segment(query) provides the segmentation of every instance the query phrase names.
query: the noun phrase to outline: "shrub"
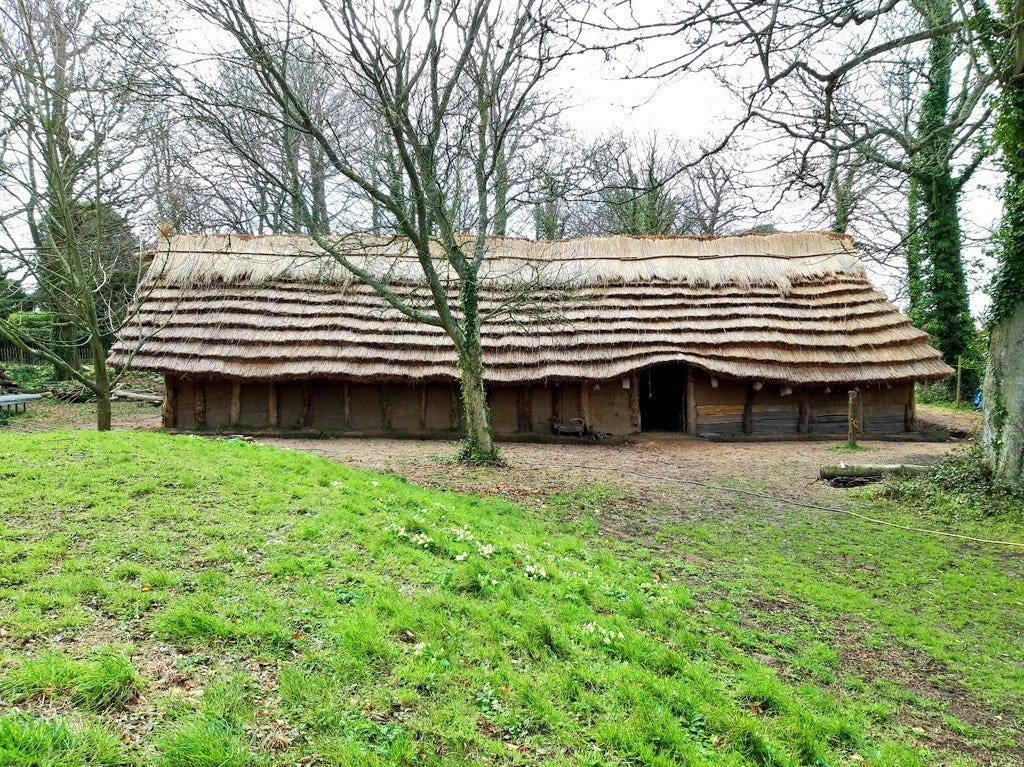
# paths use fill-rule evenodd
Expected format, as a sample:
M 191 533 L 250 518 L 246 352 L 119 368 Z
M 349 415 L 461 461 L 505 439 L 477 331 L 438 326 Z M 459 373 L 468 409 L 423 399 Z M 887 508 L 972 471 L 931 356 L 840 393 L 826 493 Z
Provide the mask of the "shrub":
M 883 492 L 885 496 L 897 500 L 921 511 L 942 512 L 952 516 L 987 516 L 1018 515 L 1024 518 L 1024 486 L 1012 488 L 994 486 L 992 472 L 981 445 L 975 444 L 969 447 L 952 451 L 924 475 L 909 477 L 893 476 L 887 480 Z

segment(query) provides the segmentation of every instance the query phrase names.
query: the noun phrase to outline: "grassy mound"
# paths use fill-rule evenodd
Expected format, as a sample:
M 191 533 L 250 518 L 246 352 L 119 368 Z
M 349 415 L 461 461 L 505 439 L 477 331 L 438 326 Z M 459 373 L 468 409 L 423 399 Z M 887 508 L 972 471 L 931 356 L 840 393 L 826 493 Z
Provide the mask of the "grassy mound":
M 649 556 L 617 554 L 586 533 L 561 530 L 535 513 L 498 500 L 424 490 L 384 476 L 355 471 L 311 456 L 239 442 L 148 434 L 60 433 L 0 438 L 0 707 L 18 707 L 0 719 L 0 765 L 393 765 L 537 764 L 564 765 L 926 765 L 939 760 L 894 732 L 892 707 L 837 685 L 835 653 L 826 646 L 807 647 L 803 679 L 780 675 L 766 650 L 741 641 L 737 615 L 708 608 Z

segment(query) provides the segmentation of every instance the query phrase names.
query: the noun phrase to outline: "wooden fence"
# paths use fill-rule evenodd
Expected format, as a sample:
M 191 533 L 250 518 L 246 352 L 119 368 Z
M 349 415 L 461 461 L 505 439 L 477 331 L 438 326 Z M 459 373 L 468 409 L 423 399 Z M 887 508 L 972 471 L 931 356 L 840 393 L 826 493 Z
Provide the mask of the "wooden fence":
M 46 360 L 39 356 L 28 353 L 19 348 L 0 345 L 0 365 L 5 364 L 28 364 L 45 365 L 50 364 Z M 91 362 L 91 356 L 88 349 L 78 348 L 73 348 L 74 361 L 80 366 Z

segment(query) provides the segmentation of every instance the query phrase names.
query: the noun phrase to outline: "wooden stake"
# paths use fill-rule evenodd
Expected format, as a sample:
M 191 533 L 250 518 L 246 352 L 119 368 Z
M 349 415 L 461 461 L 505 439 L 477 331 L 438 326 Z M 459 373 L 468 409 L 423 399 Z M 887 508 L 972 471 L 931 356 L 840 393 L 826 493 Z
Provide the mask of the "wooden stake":
M 240 381 L 234 380 L 232 383 L 230 407 L 230 424 L 235 425 L 240 423 L 240 404 L 241 385 Z
M 858 392 L 854 390 L 849 390 L 848 395 L 848 446 L 852 447 L 856 447 L 857 443 L 857 436 L 859 428 L 856 417 L 857 411 Z
M 688 367 L 686 383 L 686 420 L 685 427 L 687 435 L 696 436 L 697 432 L 697 403 L 695 393 L 695 378 L 692 368 Z
M 198 428 L 206 428 L 206 380 L 195 380 L 193 389 L 194 393 L 194 420 Z
M 276 382 L 270 382 L 267 386 L 267 395 L 268 425 L 273 428 L 279 427 L 279 419 L 278 390 Z

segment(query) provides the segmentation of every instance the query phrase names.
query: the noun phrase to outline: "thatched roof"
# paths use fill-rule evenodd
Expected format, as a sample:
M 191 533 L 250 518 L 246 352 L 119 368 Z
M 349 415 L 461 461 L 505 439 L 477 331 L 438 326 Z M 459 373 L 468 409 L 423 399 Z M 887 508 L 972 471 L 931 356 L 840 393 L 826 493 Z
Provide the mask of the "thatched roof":
M 482 274 L 482 311 L 491 315 L 482 328 L 488 379 L 495 382 L 529 382 L 548 378 L 607 379 L 660 362 L 685 361 L 715 374 L 794 384 L 869 383 L 942 378 L 951 372 L 925 336 L 871 285 L 848 237 L 829 233 L 780 233 L 713 238 L 679 237 L 611 237 L 545 242 L 491 237 Z M 328 377 L 452 378 L 458 374 L 451 342 L 440 329 L 413 321 L 392 307 L 304 236 L 208 235 L 162 239 L 147 276 L 142 304 L 123 329 L 110 361 L 119 368 L 130 361 L 132 368 L 174 374 L 214 375 L 258 379 Z M 401 241 L 338 239 L 335 246 L 418 308 L 430 309 L 418 264 Z

